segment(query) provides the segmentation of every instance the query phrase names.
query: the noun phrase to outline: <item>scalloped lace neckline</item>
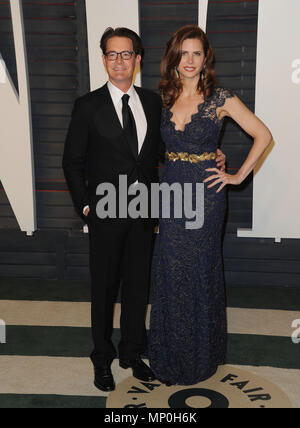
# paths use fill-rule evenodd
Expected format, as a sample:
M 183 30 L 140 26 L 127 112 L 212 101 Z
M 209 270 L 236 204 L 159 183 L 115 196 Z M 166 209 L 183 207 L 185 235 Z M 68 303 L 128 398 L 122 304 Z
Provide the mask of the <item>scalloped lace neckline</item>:
M 200 110 L 204 105 L 206 102 L 205 98 L 204 101 L 198 104 L 197 108 L 197 112 L 193 113 L 191 116 L 190 121 L 185 124 L 183 130 L 179 129 L 175 129 L 177 128 L 177 124 L 171 119 L 174 117 L 174 113 L 170 110 L 172 109 L 167 109 L 167 110 L 169 114 L 169 120 L 170 122 L 173 126 L 175 131 L 180 133 L 184 133 L 185 132 L 187 127 L 192 123 L 195 117 L 199 114 Z

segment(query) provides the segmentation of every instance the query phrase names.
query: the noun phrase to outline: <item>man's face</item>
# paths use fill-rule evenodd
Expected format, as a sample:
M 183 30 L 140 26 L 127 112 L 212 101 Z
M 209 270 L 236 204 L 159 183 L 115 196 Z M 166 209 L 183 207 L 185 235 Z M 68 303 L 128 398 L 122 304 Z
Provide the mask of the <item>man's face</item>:
M 112 61 L 108 59 L 104 54 L 103 57 L 103 63 L 107 70 L 109 76 L 109 80 L 116 85 L 131 85 L 133 79 L 135 68 L 140 64 L 141 60 L 141 56 L 133 54 L 131 59 L 122 59 L 120 54 L 116 59 Z M 133 51 L 133 44 L 132 40 L 126 37 L 115 37 L 117 36 L 111 38 L 107 41 L 106 54 L 113 52 Z

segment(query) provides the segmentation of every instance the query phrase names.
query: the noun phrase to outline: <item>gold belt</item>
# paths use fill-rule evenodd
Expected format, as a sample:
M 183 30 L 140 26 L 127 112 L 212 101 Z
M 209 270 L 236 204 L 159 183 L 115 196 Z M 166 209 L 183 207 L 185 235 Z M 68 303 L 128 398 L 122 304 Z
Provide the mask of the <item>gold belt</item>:
M 169 161 L 173 161 L 174 162 L 179 160 L 185 162 L 196 163 L 205 161 L 214 160 L 216 159 L 216 153 L 208 153 L 206 152 L 200 155 L 195 154 L 191 154 L 184 152 L 176 152 L 178 153 L 173 152 L 169 153 L 170 152 L 166 151 L 165 156 Z

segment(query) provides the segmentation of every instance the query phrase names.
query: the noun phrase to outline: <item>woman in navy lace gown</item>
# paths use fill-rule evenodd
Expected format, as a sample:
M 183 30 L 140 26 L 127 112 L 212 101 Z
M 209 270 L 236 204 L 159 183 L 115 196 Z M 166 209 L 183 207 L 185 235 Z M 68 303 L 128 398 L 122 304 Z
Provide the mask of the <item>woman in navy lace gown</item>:
M 209 378 L 215 373 L 219 365 L 224 364 L 226 356 L 227 331 L 223 264 L 222 255 L 222 237 L 226 208 L 226 184 L 238 185 L 250 174 L 272 139 L 270 132 L 260 120 L 229 90 L 216 86 L 216 79 L 213 67 L 213 51 L 205 34 L 198 26 L 186 26 L 177 31 L 168 44 L 162 63 L 162 80 L 160 87 L 164 105 L 161 130 L 166 147 L 166 161 L 160 182 L 169 184 L 178 183 L 183 187 L 185 183 L 193 183 L 192 199 L 194 209 L 200 202 L 196 192 L 196 183 L 204 183 L 204 223 L 201 228 L 187 229 L 187 222 L 192 220 L 184 216 L 177 218 L 174 211 L 174 193 L 170 198 L 171 215 L 169 219 L 160 214 L 159 238 L 156 244 L 152 276 L 154 286 L 149 339 L 149 358 L 151 367 L 159 380 L 167 384 L 192 385 Z M 254 144 L 245 162 L 235 175 L 227 174 L 216 168 L 216 153 L 224 116 L 229 116 L 254 138 Z

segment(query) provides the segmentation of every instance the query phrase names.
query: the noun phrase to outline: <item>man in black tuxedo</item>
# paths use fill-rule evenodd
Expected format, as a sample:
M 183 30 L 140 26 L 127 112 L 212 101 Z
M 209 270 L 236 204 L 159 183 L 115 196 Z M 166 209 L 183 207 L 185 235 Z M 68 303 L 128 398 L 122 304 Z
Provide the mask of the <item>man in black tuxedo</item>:
M 100 197 L 96 195 L 97 186 L 102 183 L 112 183 L 118 191 L 120 175 L 127 176 L 128 186 L 143 182 L 149 190 L 152 183 L 158 182 L 158 168 L 160 156 L 165 151 L 160 134 L 160 126 L 162 105 L 160 96 L 151 91 L 133 86 L 133 78 L 136 68 L 140 65 L 142 52 L 142 42 L 137 34 L 127 28 L 107 29 L 101 39 L 101 48 L 103 52 L 103 63 L 107 70 L 109 81 L 105 86 L 76 100 L 66 141 L 63 162 L 63 168 L 75 207 L 88 223 L 90 242 L 90 267 L 92 286 L 92 328 L 94 347 L 91 358 L 95 368 L 95 386 L 102 391 L 112 391 L 116 387 L 111 371 L 111 363 L 117 354 L 111 339 L 113 327 L 113 308 L 118 292 L 120 280 L 122 280 L 121 340 L 119 346 L 120 366 L 124 368 L 132 367 L 134 376 L 143 381 L 152 381 L 156 378 L 149 367 L 142 361 L 141 356 L 146 350 L 145 314 L 148 301 L 149 283 L 155 221 L 150 218 L 114 218 L 101 219 L 97 216 L 96 209 Z
M 160 124 L 161 116 L 161 98 L 151 91 L 132 86 L 134 72 L 141 62 L 142 44 L 137 34 L 127 29 L 108 29 L 102 37 L 101 46 L 103 53 L 103 61 L 108 73 L 109 81 L 105 86 L 76 100 L 66 141 L 63 162 L 64 172 L 75 206 L 81 215 L 83 212 L 89 226 L 90 246 L 90 266 L 92 285 L 92 331 L 95 348 L 91 356 L 95 369 L 95 384 L 100 390 L 111 391 L 115 386 L 110 367 L 112 361 L 117 355 L 111 340 L 113 325 L 113 306 L 117 296 L 121 278 L 122 287 L 121 341 L 119 345 L 120 366 L 124 368 L 132 367 L 134 376 L 144 381 L 151 381 L 156 378 L 140 357 L 146 350 L 145 314 L 148 301 L 150 266 L 153 242 L 154 220 L 137 218 L 98 219 L 96 212 L 96 206 L 99 199 L 96 194 L 96 187 L 102 183 L 111 183 L 118 189 L 120 175 L 127 176 L 128 186 L 137 182 L 144 183 L 149 188 L 152 182 L 158 182 L 159 155 L 161 150 Z

